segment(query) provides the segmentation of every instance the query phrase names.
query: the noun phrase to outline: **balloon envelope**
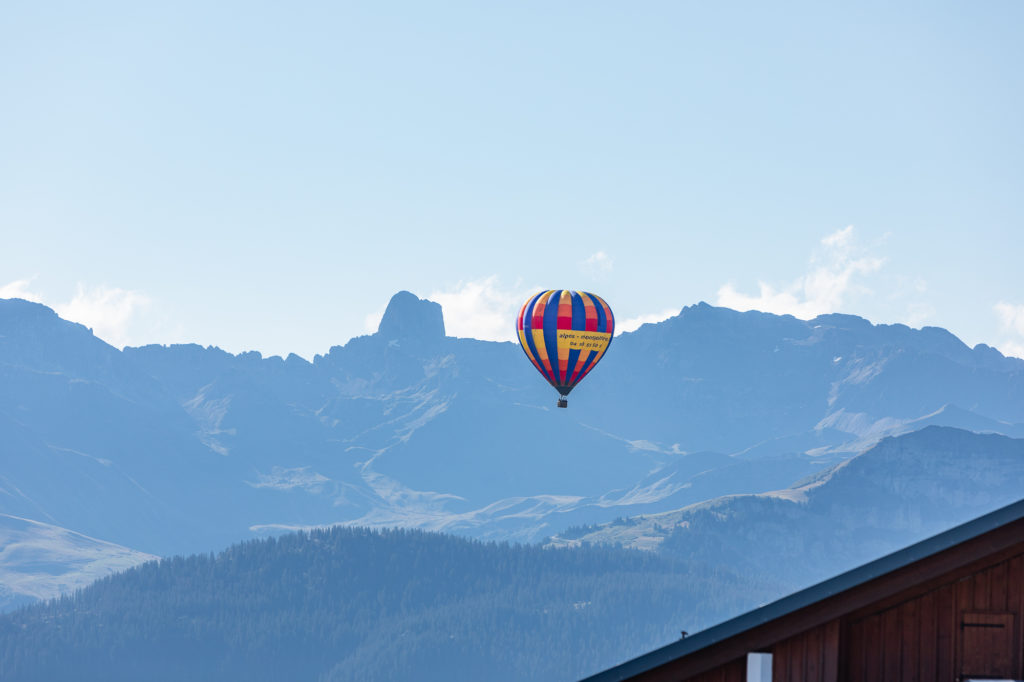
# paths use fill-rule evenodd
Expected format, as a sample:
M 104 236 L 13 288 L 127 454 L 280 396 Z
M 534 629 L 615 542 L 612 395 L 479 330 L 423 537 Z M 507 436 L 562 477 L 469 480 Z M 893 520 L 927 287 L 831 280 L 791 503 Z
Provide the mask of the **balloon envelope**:
M 588 374 L 602 357 L 611 341 L 614 330 L 614 317 L 608 304 L 598 296 L 587 292 L 563 290 L 547 290 L 530 297 L 521 308 L 517 321 L 517 334 L 524 351 L 536 368 L 564 397 Z

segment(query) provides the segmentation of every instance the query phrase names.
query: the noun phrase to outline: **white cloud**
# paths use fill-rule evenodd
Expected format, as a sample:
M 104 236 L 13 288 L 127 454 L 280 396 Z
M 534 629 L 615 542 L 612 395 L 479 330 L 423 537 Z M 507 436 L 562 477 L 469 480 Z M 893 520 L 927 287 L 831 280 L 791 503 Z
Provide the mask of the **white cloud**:
M 998 348 L 1004 355 L 1024 359 L 1024 342 L 1014 341 L 1007 341 L 999 344 Z
M 995 304 L 994 308 L 1000 320 L 1001 327 L 1004 332 L 1012 332 L 1024 337 L 1024 305 L 1016 305 L 1003 302 Z
M 504 289 L 495 275 L 482 279 L 458 283 L 454 288 L 432 292 L 427 298 L 442 305 L 446 330 L 448 336 L 467 337 L 496 341 L 517 341 L 514 326 L 519 310 L 529 297 L 543 290 L 543 287 L 525 287 L 518 285 Z M 616 321 L 615 334 L 635 330 L 645 323 L 656 323 L 677 315 L 680 309 L 667 309 L 658 312 Z M 367 331 L 376 331 L 382 312 L 366 316 Z
M 0 298 L 22 298 L 47 305 L 64 319 L 81 324 L 91 329 L 95 335 L 110 344 L 122 348 L 127 345 L 139 345 L 147 343 L 173 343 L 188 342 L 181 325 L 173 323 L 164 312 L 156 310 L 150 297 L 143 292 L 102 285 L 91 285 L 79 282 L 74 293 L 69 299 L 40 294 L 30 288 L 35 277 L 13 281 L 0 287 Z
M 999 302 L 993 307 L 999 319 L 1001 331 L 1009 336 L 997 345 L 1004 354 L 1024 359 L 1024 304 L 1012 304 L 1004 302 Z
M 761 280 L 758 284 L 758 294 L 750 295 L 738 291 L 732 283 L 727 283 L 718 290 L 717 304 L 743 311 L 752 309 L 779 314 L 790 314 L 807 320 L 821 314 L 839 311 L 849 293 L 871 293 L 859 282 L 860 278 L 881 268 L 885 260 L 866 254 L 856 243 L 852 224 L 821 239 L 821 249 L 811 257 L 809 272 L 780 289 Z
M 28 279 L 16 280 L 0 287 L 0 299 L 4 299 L 17 298 L 35 302 L 42 302 L 42 297 L 28 289 L 34 277 Z
M 592 276 L 599 276 L 611 272 L 613 268 L 613 260 L 603 251 L 598 251 L 591 255 L 579 264 L 582 271 Z
M 825 247 L 836 249 L 848 249 L 852 243 L 853 235 L 853 225 L 848 225 L 847 227 L 840 229 L 833 233 L 823 238 L 821 242 Z
M 481 279 L 458 283 L 453 289 L 433 291 L 427 298 L 440 304 L 443 310 L 446 332 L 448 336 L 465 337 L 496 341 L 515 341 L 515 320 L 520 308 L 530 295 L 542 290 L 538 287 L 529 288 L 518 285 L 503 289 L 496 275 Z
M 616 321 L 615 330 L 616 335 L 621 333 L 634 331 L 644 324 L 651 323 L 657 323 L 679 314 L 680 309 L 666 309 L 660 312 L 642 315 L 634 317 Z
M 376 333 L 385 312 L 385 308 L 381 308 L 364 316 L 363 327 L 363 331 L 367 334 L 371 334 Z
M 121 347 L 140 342 L 140 332 L 148 336 L 160 331 L 167 335 L 166 321 L 147 319 L 143 328 L 139 317 L 150 309 L 151 299 L 143 293 L 104 285 L 88 286 L 82 283 L 78 284 L 74 296 L 68 301 L 53 301 L 29 289 L 34 278 L 16 280 L 0 286 L 0 298 L 20 298 L 48 305 L 61 317 L 70 321 L 82 324 L 92 329 L 95 335 L 114 346 Z M 152 342 L 152 338 L 145 338 L 142 342 Z M 181 336 L 179 329 L 173 336 Z
M 92 329 L 95 335 L 115 346 L 122 347 L 128 343 L 128 327 L 137 314 L 148 308 L 151 302 L 147 296 L 139 292 L 101 285 L 89 287 L 79 283 L 74 297 L 69 302 L 52 305 L 54 309 L 62 318 L 80 323 Z

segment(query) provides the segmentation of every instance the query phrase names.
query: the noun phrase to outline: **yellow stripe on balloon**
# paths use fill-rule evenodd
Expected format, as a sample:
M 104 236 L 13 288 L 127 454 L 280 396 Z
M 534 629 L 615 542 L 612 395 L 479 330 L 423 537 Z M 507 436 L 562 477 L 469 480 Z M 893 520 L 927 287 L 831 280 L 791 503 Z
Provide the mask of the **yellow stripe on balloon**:
M 518 332 L 520 341 L 523 348 L 527 351 L 527 355 L 536 368 L 543 373 L 543 370 L 534 354 L 529 352 L 529 348 L 526 335 L 524 329 L 519 329 Z
M 544 334 L 543 330 L 534 329 L 532 332 L 534 343 L 541 362 L 546 369 L 548 375 L 553 378 L 554 375 L 552 371 L 544 339 Z

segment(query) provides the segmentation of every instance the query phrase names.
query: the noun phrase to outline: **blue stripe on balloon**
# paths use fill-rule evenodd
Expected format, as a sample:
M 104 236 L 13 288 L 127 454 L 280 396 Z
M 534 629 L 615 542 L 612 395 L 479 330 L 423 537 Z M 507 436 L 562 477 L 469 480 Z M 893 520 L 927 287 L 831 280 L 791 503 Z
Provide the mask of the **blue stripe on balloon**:
M 585 331 L 586 327 L 586 317 L 584 303 L 582 298 L 578 293 L 572 292 L 572 330 Z
M 575 292 L 570 292 L 571 300 L 571 329 L 578 331 L 585 331 L 586 327 L 586 316 L 584 302 L 579 293 Z M 566 374 L 562 381 L 568 385 L 574 375 L 581 352 L 579 349 L 570 350 Z
M 544 334 L 543 335 L 545 346 L 556 384 L 561 384 L 562 380 L 560 376 L 558 361 L 557 334 L 557 327 L 558 305 L 561 291 L 557 290 L 549 298 L 544 312 L 543 323 Z
M 607 332 L 607 318 L 604 311 L 604 308 L 600 301 L 596 300 L 596 296 L 590 295 L 590 297 L 594 304 L 598 318 L 597 331 L 602 332 Z
M 566 375 L 563 379 L 563 383 L 568 385 L 573 376 L 574 371 L 580 355 L 582 351 L 578 349 L 569 350 L 569 354 Z M 575 381 L 574 383 L 571 385 L 575 385 Z

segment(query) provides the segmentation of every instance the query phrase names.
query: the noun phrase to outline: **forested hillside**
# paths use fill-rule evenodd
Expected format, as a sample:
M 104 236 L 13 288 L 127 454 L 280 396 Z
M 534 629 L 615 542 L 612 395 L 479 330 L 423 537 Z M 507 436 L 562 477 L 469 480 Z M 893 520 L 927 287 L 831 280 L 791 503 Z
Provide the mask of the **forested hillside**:
M 724 569 L 616 548 L 543 549 L 536 546 L 492 544 L 418 531 L 333 528 L 238 544 L 223 552 L 151 562 L 100 581 L 74 595 L 18 611 L 0 618 L 0 678 L 8 682 L 35 680 L 304 680 L 329 682 L 410 679 L 479 680 L 561 680 L 584 675 L 673 640 L 683 630 L 694 631 L 754 605 L 779 591 L 775 586 L 740 578 Z

